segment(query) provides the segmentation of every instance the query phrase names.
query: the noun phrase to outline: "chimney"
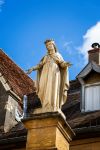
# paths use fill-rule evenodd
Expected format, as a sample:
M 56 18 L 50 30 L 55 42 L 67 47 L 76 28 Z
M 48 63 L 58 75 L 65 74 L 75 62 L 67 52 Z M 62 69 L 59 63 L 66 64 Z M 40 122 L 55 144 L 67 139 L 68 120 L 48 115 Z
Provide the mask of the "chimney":
M 100 45 L 97 43 L 93 43 L 92 46 L 93 49 L 89 50 L 88 53 L 88 58 L 89 62 L 93 61 L 97 64 L 100 65 Z

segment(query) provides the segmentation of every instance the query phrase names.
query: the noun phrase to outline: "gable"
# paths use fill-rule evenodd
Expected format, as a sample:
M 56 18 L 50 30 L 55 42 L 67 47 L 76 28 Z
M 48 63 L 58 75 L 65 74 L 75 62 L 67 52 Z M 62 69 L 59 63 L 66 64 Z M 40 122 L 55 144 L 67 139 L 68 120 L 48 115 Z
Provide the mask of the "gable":
M 90 74 L 87 75 L 84 79 L 85 84 L 91 84 L 100 82 L 100 74 L 94 71 L 91 71 Z
M 0 132 L 5 132 L 3 131 L 7 132 L 19 122 L 17 120 L 16 122 L 15 113 L 16 109 L 20 108 L 21 110 L 21 108 L 18 102 L 19 99 L 18 99 L 17 95 L 14 95 L 14 93 L 12 93 L 9 89 L 8 92 L 6 88 L 5 90 L 4 82 L 3 84 L 0 80 Z
M 100 73 L 100 66 L 98 65 L 94 62 L 91 62 L 87 64 L 83 69 L 77 76 L 77 78 L 85 78 L 92 70 L 98 73 Z

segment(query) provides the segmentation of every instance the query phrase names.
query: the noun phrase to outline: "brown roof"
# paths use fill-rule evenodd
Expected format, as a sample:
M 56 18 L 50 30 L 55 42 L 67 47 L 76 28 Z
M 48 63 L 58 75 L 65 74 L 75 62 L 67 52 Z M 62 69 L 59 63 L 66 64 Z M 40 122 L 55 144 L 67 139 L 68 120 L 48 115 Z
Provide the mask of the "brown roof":
M 27 131 L 23 125 L 22 123 L 18 123 L 17 125 L 10 130 L 11 131 L 7 133 L 1 132 L 0 133 L 0 150 L 6 150 L 11 149 L 9 150 L 17 149 L 21 149 L 22 147 L 22 149 L 26 147 L 27 132 Z
M 100 125 L 100 111 L 94 111 L 96 112 L 82 113 L 78 113 L 76 117 L 73 118 L 68 120 L 68 121 L 72 128 L 76 128 L 87 127 L 88 125 L 88 127 L 93 125 L 94 126 Z
M 7 81 L 13 92 L 14 92 L 21 98 L 22 98 L 24 94 L 28 94 L 34 92 L 35 90 L 35 84 L 33 80 L 26 75 L 28 74 L 24 74 L 26 73 L 10 59 L 0 48 L 0 72 Z

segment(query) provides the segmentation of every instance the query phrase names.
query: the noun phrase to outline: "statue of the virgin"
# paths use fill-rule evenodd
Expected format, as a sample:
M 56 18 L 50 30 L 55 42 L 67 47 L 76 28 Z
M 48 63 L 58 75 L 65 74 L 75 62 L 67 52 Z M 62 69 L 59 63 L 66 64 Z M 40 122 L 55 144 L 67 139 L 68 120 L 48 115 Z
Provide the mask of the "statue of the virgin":
M 67 98 L 67 93 L 69 86 L 69 80 L 68 67 L 72 65 L 68 62 L 65 62 L 62 57 L 60 53 L 59 53 L 57 49 L 54 41 L 52 40 L 46 40 L 45 43 L 47 49 L 47 53 L 41 60 L 37 66 L 33 67 L 27 71 L 28 74 L 35 70 L 37 70 L 37 91 L 38 97 L 39 97 L 41 101 L 42 107 L 45 111 L 56 111 L 59 109 L 61 109 L 61 106 L 66 102 Z

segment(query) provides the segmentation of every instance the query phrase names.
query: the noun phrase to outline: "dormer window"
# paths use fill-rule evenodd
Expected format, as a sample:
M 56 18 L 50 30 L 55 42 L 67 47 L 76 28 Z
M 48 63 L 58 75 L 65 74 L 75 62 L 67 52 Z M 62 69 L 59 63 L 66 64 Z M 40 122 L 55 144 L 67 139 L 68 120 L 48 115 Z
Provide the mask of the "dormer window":
M 81 92 L 81 110 L 82 112 L 86 112 L 100 110 L 100 66 L 94 63 L 95 62 L 90 62 L 82 71 L 78 76 L 77 76 L 81 84 L 82 89 Z
M 84 111 L 86 112 L 91 111 L 100 110 L 100 84 L 91 84 L 89 85 L 85 85 L 84 92 L 84 103 L 85 107 L 84 105 Z

